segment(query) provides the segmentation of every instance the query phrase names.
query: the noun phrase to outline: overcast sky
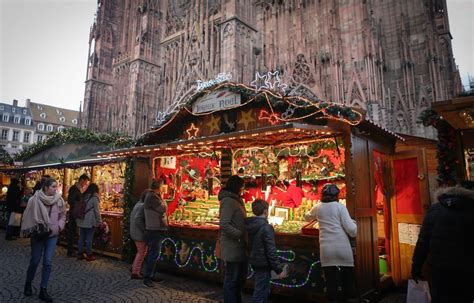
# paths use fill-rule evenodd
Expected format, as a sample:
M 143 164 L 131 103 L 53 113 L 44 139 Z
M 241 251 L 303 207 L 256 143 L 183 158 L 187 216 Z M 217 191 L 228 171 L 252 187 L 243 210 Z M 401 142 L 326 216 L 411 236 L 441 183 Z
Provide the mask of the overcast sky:
M 96 10 L 97 0 L 0 0 L 0 102 L 11 103 L 13 99 L 19 99 L 21 105 L 27 97 L 34 101 L 77 110 L 84 95 L 84 87 L 87 59 L 89 30 Z M 474 76 L 474 0 L 447 0 L 454 53 L 464 84 L 468 85 L 467 74 Z

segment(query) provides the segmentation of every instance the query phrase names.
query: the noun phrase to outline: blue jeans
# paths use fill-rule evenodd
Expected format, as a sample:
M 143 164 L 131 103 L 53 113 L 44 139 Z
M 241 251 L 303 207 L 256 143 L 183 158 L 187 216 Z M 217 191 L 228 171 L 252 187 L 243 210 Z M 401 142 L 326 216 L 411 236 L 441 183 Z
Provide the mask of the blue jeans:
M 55 237 L 50 237 L 44 240 L 36 240 L 31 237 L 31 257 L 29 266 L 27 272 L 26 282 L 31 283 L 34 279 L 40 260 L 43 255 L 43 263 L 41 281 L 40 288 L 47 288 L 49 277 L 51 272 L 52 264 L 52 260 L 54 253 L 58 237 L 54 236 Z
M 253 295 L 252 299 L 252 303 L 266 303 L 270 292 L 270 287 L 271 271 L 267 269 L 255 269 L 254 273 L 255 283 Z
M 163 235 L 163 231 L 155 230 L 146 230 L 145 235 L 148 248 L 148 252 L 146 260 L 146 265 L 144 279 L 149 281 L 153 278 L 155 270 L 155 265 L 159 254 L 161 241 Z
M 241 303 L 242 301 L 241 292 L 243 288 L 246 279 L 248 263 L 246 262 L 225 262 L 224 290 L 224 303 Z
M 94 227 L 90 228 L 80 228 L 80 236 L 78 246 L 78 254 L 82 254 L 83 252 L 83 244 L 85 240 L 86 248 L 86 253 L 88 256 L 92 254 L 92 242 L 94 231 Z

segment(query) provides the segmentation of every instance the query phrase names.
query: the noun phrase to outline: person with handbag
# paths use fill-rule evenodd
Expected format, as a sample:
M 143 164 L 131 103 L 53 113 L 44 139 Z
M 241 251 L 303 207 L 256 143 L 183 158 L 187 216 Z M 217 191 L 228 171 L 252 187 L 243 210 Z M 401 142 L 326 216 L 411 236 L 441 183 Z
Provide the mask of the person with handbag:
M 92 253 L 92 242 L 93 238 L 94 230 L 102 221 L 99 206 L 99 188 L 97 184 L 91 183 L 83 194 L 83 200 L 85 205 L 84 212 L 82 218 L 76 218 L 77 225 L 80 229 L 80 236 L 78 244 L 78 260 L 92 261 L 96 260 L 95 256 Z M 83 247 L 84 241 L 86 246 L 86 255 L 84 255 Z
M 338 198 L 340 190 L 335 184 L 328 183 L 323 186 L 322 191 L 322 203 L 317 204 L 305 215 L 306 221 L 315 220 L 319 221 L 319 235 L 320 255 L 321 265 L 323 269 L 327 286 L 327 296 L 329 302 L 338 302 L 338 281 L 342 280 L 342 289 L 345 298 L 348 302 L 352 301 L 357 302 L 355 284 L 354 258 L 350 242 L 350 238 L 356 237 L 357 231 L 357 226 L 354 220 L 352 220 L 346 207 L 338 202 Z
M 247 234 L 245 224 L 246 212 L 244 203 L 241 197 L 244 187 L 244 180 L 237 175 L 233 175 L 227 180 L 225 188 L 221 189 L 218 195 L 220 203 L 220 254 L 221 258 L 225 263 L 224 286 L 224 303 L 238 303 L 242 302 L 242 298 L 241 293 L 246 279 L 248 263 L 247 262 Z
M 20 212 L 21 190 L 19 184 L 19 180 L 15 178 L 12 178 L 8 187 L 6 199 L 6 206 L 8 222 L 6 227 L 5 240 L 16 240 L 17 238 L 14 233 L 15 226 L 19 226 L 15 222 Z
M 46 302 L 54 301 L 47 291 L 47 287 L 52 267 L 52 261 L 59 234 L 64 228 L 66 217 L 66 210 L 65 203 L 58 191 L 58 184 L 53 178 L 46 178 L 42 185 L 42 189 L 35 192 L 35 194 L 30 198 L 22 218 L 21 230 L 22 236 L 31 236 L 31 257 L 26 276 L 26 282 L 24 288 L 24 296 L 32 296 L 32 283 L 40 261 L 43 255 L 43 263 L 40 288 L 39 299 Z
M 67 256 L 70 257 L 74 256 L 74 243 L 77 237 L 77 226 L 76 219 L 73 214 L 74 214 L 75 206 L 79 203 L 82 198 L 82 195 L 86 190 L 90 180 L 89 176 L 87 174 L 82 174 L 79 178 L 77 182 L 69 189 L 67 199 L 69 206 L 68 226 L 67 231 Z

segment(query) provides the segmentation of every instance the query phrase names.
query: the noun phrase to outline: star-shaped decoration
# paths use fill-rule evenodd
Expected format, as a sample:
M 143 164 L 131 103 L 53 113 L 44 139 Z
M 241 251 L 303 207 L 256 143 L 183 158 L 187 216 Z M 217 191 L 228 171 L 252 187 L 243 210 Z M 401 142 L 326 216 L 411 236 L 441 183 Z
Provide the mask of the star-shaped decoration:
M 253 109 L 249 109 L 247 112 L 243 111 L 240 113 L 241 117 L 239 121 L 236 123 L 240 124 L 244 124 L 245 131 L 246 129 L 247 131 L 249 124 L 249 123 L 253 122 L 256 120 L 252 117 L 253 111 Z
M 266 86 L 270 89 L 276 89 L 279 85 L 281 81 L 281 80 L 279 76 L 279 71 L 274 71 L 276 72 L 269 72 L 267 73 L 267 77 L 265 81 Z
M 165 246 L 165 250 L 164 254 L 168 259 L 172 256 L 174 255 L 171 250 L 171 247 L 167 246 Z
M 259 71 L 258 73 L 257 71 L 255 75 L 255 80 L 253 80 L 249 85 L 255 88 L 255 92 L 259 92 L 259 91 L 264 89 L 268 89 L 268 87 L 266 83 L 267 79 L 267 75 L 266 74 L 260 75 Z
M 209 122 L 206 124 L 209 128 L 209 132 L 211 133 L 215 130 L 219 131 L 220 119 L 222 118 L 212 115 L 211 118 L 210 122 Z
M 191 123 L 191 125 L 186 131 L 186 132 L 188 135 L 188 140 L 190 139 L 197 138 L 197 135 L 200 129 L 195 126 L 194 123 Z
M 211 267 L 214 262 L 214 261 L 211 255 L 206 255 L 206 259 L 205 263 L 208 264 L 209 267 Z

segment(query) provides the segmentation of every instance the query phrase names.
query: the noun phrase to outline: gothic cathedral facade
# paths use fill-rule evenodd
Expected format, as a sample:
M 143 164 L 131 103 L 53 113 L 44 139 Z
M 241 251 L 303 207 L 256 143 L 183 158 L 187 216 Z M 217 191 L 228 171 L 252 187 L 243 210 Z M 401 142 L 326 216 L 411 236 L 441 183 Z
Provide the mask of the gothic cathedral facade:
M 434 137 L 433 131 L 416 123 L 418 115 L 433 102 L 448 99 L 458 94 L 461 89 L 460 77 L 454 61 L 446 5 L 446 0 L 189 0 L 98 0 L 97 16 L 90 32 L 90 42 L 82 126 L 97 131 L 118 131 L 137 137 L 155 125 L 158 113 L 188 97 L 195 91 L 196 81 L 212 79 L 222 72 L 232 73 L 232 81 L 249 84 L 254 78 L 256 72 L 279 71 L 282 79 L 289 86 L 291 94 L 301 94 L 320 100 L 326 100 L 364 109 L 372 121 L 396 132 L 426 137 Z

